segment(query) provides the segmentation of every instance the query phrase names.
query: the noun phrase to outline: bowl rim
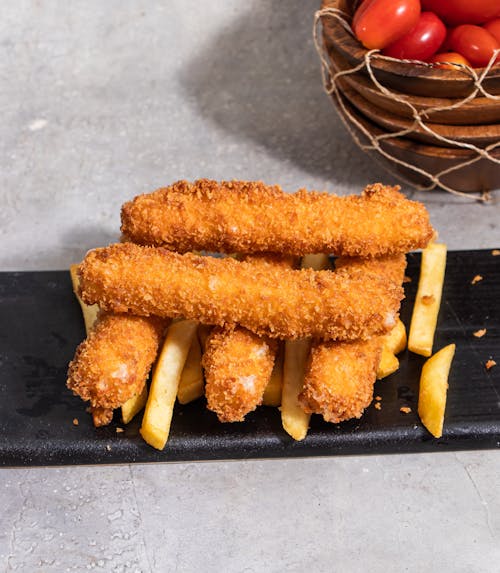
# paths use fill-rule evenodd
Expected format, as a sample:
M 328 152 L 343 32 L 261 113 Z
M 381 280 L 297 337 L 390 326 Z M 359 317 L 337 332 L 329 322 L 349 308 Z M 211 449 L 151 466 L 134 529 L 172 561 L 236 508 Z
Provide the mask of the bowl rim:
M 456 82 L 464 86 L 473 83 L 473 75 L 467 70 L 451 70 L 438 68 L 426 62 L 410 62 L 386 57 L 381 54 L 376 53 L 371 56 L 371 66 L 374 70 L 407 77 L 419 78 L 439 82 L 445 80 L 449 82 Z M 350 32 L 341 24 L 340 20 L 323 15 L 321 18 L 323 26 L 323 37 L 331 35 L 333 31 L 342 39 L 342 51 L 360 63 L 362 62 L 369 51 L 355 38 L 354 34 Z M 321 0 L 321 10 L 331 8 L 343 11 L 345 0 Z M 486 74 L 485 79 L 500 78 L 500 65 L 496 65 Z M 473 68 L 478 77 L 483 73 L 485 68 Z M 348 21 L 352 18 L 351 14 L 346 14 Z

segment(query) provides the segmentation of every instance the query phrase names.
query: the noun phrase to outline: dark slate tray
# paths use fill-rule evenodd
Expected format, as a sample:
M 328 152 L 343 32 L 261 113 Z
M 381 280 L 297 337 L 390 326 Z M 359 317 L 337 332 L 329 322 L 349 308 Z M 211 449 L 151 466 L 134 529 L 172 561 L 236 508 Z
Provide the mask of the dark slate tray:
M 376 384 L 375 393 L 382 397 L 382 410 L 369 407 L 361 420 L 353 420 L 335 426 L 326 423 L 318 416 L 312 416 L 310 432 L 304 442 L 295 442 L 282 430 L 278 408 L 262 407 L 248 416 L 244 423 L 220 424 L 201 399 L 184 407 L 176 405 L 170 438 L 164 451 L 158 452 L 143 442 L 138 433 L 140 416 L 118 434 L 115 427 L 123 427 L 117 415 L 112 426 L 95 430 L 83 402 L 64 387 L 67 365 L 85 332 L 79 306 L 73 295 L 68 272 L 0 272 L 0 466 L 15 466 L 265 458 L 411 452 L 429 452 L 500 447 L 500 257 L 493 257 L 490 250 L 449 252 L 446 279 L 435 344 L 436 350 L 453 341 L 458 345 L 450 377 L 448 400 L 443 437 L 436 441 L 420 424 L 416 411 L 420 370 L 425 359 L 407 352 L 400 356 L 401 368 L 396 374 Z M 407 297 L 402 306 L 402 319 L 408 326 L 418 279 L 419 254 L 408 256 L 408 274 L 413 280 L 405 285 Z M 499 364 L 487 372 L 484 364 L 492 356 Z M 487 335 L 475 339 L 472 332 L 487 327 Z M 470 282 L 477 273 L 485 278 L 473 286 Z M 413 409 L 409 415 L 402 414 L 399 408 L 408 405 Z M 78 418 L 79 426 L 72 425 L 73 418 Z

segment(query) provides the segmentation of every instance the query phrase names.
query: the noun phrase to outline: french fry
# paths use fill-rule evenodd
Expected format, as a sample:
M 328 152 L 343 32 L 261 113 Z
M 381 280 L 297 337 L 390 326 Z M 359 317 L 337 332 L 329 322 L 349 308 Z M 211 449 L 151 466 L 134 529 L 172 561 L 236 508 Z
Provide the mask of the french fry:
M 419 283 L 410 328 L 408 347 L 414 353 L 427 357 L 431 356 L 434 336 L 441 299 L 445 272 L 447 248 L 445 244 L 434 243 L 423 249 Z
M 311 415 L 303 411 L 298 401 L 298 396 L 302 390 L 303 386 L 306 365 L 309 353 L 311 343 L 309 339 L 303 339 L 299 340 L 287 340 L 285 343 L 285 353 L 283 373 L 283 387 L 281 404 L 281 417 L 284 430 L 294 439 L 299 441 L 304 439 L 307 434 L 310 419 Z
M 128 424 L 145 406 L 147 401 L 148 395 L 148 389 L 145 384 L 142 391 L 134 396 L 128 400 L 121 406 L 122 418 L 124 424 Z
M 269 382 L 266 387 L 263 396 L 263 405 L 276 407 L 281 405 L 283 381 L 284 345 L 280 343 Z
M 382 347 L 381 359 L 379 365 L 377 369 L 377 379 L 379 380 L 384 378 L 390 375 L 398 370 L 399 366 L 399 360 L 391 350 L 384 344 Z
M 80 297 L 78 292 L 79 288 L 79 278 L 77 272 L 79 264 L 75 264 L 70 266 L 70 274 L 74 293 L 81 307 L 87 336 L 92 329 L 92 328 L 96 320 L 99 309 L 98 304 L 92 305 L 88 305 L 84 303 Z
M 281 404 L 281 414 L 283 429 L 294 439 L 300 441 L 306 437 L 311 414 L 304 412 L 298 401 L 298 396 L 302 390 L 307 362 L 311 343 L 310 339 L 302 339 L 300 340 L 287 340 L 285 344 L 283 374 L 283 386 Z M 300 268 L 311 268 L 315 270 L 330 269 L 329 256 L 324 254 L 311 254 L 303 257 Z
M 407 339 L 406 330 L 404 325 L 402 321 L 398 318 L 395 326 L 384 338 L 384 346 L 391 352 L 396 355 L 405 350 L 407 343 Z
M 423 424 L 432 435 L 437 438 L 442 436 L 443 425 L 447 394 L 449 373 L 455 350 L 455 344 L 450 344 L 439 351 L 426 361 L 422 369 L 420 383 L 418 407 L 418 413 Z
M 377 372 L 377 379 L 382 379 L 397 371 L 399 367 L 399 361 L 396 355 L 405 349 L 407 341 L 405 326 L 400 319 L 398 319 L 395 326 L 384 338 L 381 357 Z
M 194 336 L 190 347 L 184 367 L 182 371 L 177 394 L 178 401 L 182 404 L 186 404 L 197 399 L 204 394 L 204 381 L 203 372 L 201 364 L 201 350 L 199 341 L 197 336 Z
M 196 333 L 198 322 L 191 320 L 181 320 L 171 324 L 168 329 L 166 338 L 154 371 L 148 398 L 140 432 L 146 442 L 157 449 L 162 450 L 168 439 L 175 400 L 182 371 L 191 345 Z

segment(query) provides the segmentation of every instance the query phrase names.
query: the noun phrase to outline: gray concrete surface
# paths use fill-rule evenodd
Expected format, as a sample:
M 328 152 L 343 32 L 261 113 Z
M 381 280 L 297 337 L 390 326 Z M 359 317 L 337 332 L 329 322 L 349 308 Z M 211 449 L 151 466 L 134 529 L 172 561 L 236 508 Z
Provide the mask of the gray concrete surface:
M 318 63 L 310 37 L 314 2 L 216 1 L 51 1 L 20 0 L 3 4 L 0 25 L 0 107 L 2 114 L 0 145 L 0 270 L 65 268 L 90 248 L 114 240 L 118 235 L 120 204 L 130 197 L 180 178 L 259 178 L 293 190 L 303 186 L 342 193 L 357 192 L 368 182 L 393 180 L 354 146 L 321 90 Z M 0 568 L 6 571 L 257 571 L 491 572 L 500 570 L 500 455 L 498 451 L 449 454 L 165 465 L 8 470 L 0 471 Z M 499 193 L 487 207 L 437 192 L 414 195 L 426 203 L 443 240 L 452 248 L 499 247 Z

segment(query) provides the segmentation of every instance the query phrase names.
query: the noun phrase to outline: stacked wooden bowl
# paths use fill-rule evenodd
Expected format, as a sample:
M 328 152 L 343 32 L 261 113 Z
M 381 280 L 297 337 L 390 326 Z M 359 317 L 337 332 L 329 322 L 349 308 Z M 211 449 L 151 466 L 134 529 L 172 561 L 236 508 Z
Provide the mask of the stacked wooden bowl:
M 464 164 L 460 168 L 440 175 L 439 179 L 443 187 L 462 192 L 481 192 L 500 188 L 500 164 L 483 157 L 472 163 L 479 153 L 471 148 L 464 148 L 463 144 L 483 149 L 500 142 L 500 99 L 490 99 L 479 93 L 465 104 L 455 108 L 451 107 L 470 95 L 475 90 L 474 81 L 469 72 L 462 70 L 444 70 L 427 65 L 385 60 L 375 56 L 370 60 L 374 78 L 391 93 L 384 93 L 371 78 L 366 68 L 336 78 L 338 95 L 332 95 L 339 111 L 362 142 L 369 145 L 371 137 L 412 130 L 402 136 L 383 138 L 380 142 L 381 149 L 392 157 L 435 176 L 450 168 Z M 352 69 L 363 62 L 367 51 L 337 17 L 323 15 L 322 20 L 324 46 L 328 55 L 331 75 L 338 71 Z M 387 167 L 420 186 L 432 187 L 433 179 L 373 150 Z M 322 9 L 337 9 L 346 14 L 346 20 L 350 22 L 355 5 L 353 0 L 323 0 Z M 500 96 L 500 65 L 489 71 L 482 84 L 487 93 Z M 415 125 L 414 113 L 406 101 L 416 109 L 430 130 Z M 500 146 L 488 152 L 492 157 L 500 161 Z M 363 127 L 365 132 L 357 126 L 353 118 Z

